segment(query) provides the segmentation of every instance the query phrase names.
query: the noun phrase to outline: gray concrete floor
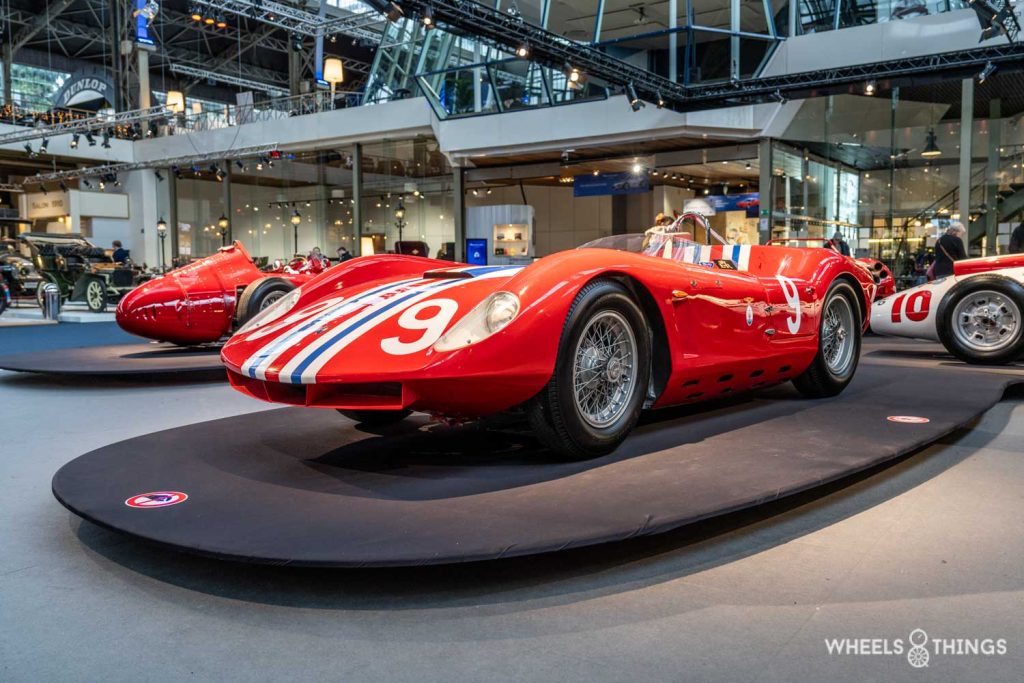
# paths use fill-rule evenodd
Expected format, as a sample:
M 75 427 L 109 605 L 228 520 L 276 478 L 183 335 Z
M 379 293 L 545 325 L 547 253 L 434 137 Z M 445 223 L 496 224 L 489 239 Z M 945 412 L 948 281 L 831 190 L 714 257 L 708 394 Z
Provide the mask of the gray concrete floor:
M 123 439 L 176 426 L 264 408 L 220 385 L 61 382 L 0 372 L 0 658 L 0 681 L 125 681 L 156 677 L 167 680 L 524 681 L 919 681 L 1021 681 L 1024 650 L 1024 399 L 1003 401 L 972 428 L 895 465 L 832 491 L 661 537 L 543 557 L 421 570 L 326 571 L 244 566 L 176 554 L 132 541 L 78 520 L 52 499 L 48 482 L 57 468 L 80 453 Z M 837 656 L 826 653 L 825 638 L 905 638 L 918 627 L 934 638 L 1006 638 L 1006 656 L 932 656 L 928 669 L 912 669 L 905 656 Z

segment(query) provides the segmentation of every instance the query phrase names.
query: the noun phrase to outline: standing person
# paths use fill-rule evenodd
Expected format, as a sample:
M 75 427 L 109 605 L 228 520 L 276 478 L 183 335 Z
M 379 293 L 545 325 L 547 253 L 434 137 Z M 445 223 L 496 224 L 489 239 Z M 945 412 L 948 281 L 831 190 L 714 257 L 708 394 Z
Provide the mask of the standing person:
M 336 251 L 337 257 L 340 264 L 355 257 L 343 246 L 339 246 Z
M 1009 244 L 1009 253 L 1013 254 L 1024 253 L 1024 222 L 1021 222 L 1014 230 L 1011 234 Z
M 116 263 L 123 263 L 128 259 L 130 254 L 129 250 L 124 249 L 121 240 L 115 240 L 111 243 L 114 249 L 112 256 L 113 261 Z
M 849 245 L 845 240 L 841 231 L 837 230 L 833 236 L 832 240 L 837 250 L 844 256 L 851 256 L 851 251 Z
M 966 258 L 966 253 L 963 242 L 963 237 L 966 231 L 962 223 L 957 222 L 951 224 L 944 234 L 937 240 L 935 248 L 935 259 L 931 267 L 932 275 L 930 279 L 946 277 L 952 275 L 954 271 L 954 261 Z

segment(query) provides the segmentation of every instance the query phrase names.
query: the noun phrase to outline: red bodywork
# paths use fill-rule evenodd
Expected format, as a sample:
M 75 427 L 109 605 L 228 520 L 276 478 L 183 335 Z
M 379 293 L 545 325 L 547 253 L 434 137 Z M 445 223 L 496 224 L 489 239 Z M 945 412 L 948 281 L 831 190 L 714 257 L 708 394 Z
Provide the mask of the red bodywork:
M 1001 269 L 1008 268 L 1024 267 L 1024 254 L 1008 254 L 998 256 L 968 259 L 954 262 L 954 275 L 961 276 Z
M 359 409 L 412 409 L 457 417 L 479 417 L 503 411 L 534 397 L 553 375 L 560 338 L 570 307 L 582 287 L 597 278 L 614 278 L 630 288 L 650 323 L 654 336 L 653 408 L 711 399 L 727 394 L 784 382 L 804 372 L 817 353 L 821 302 L 835 278 L 846 278 L 863 294 L 862 311 L 865 321 L 875 286 L 865 268 L 829 250 L 755 246 L 697 247 L 697 264 L 614 249 L 584 248 L 554 254 L 525 267 L 477 267 L 418 257 L 379 255 L 350 260 L 303 285 L 295 304 L 235 333 L 221 351 L 232 385 L 243 393 L 272 402 L 328 408 Z M 437 351 L 434 342 L 490 294 L 500 291 L 515 293 L 520 302 L 519 314 L 499 332 L 455 351 Z M 743 255 L 738 270 L 721 260 L 724 252 Z
M 888 297 L 895 293 L 896 289 L 895 279 L 890 269 L 883 262 L 876 259 L 864 257 L 856 260 L 867 265 L 873 275 L 877 277 L 877 287 L 875 297 L 875 301 Z
M 152 339 L 186 345 L 215 342 L 231 332 L 237 295 L 250 283 L 268 276 L 282 277 L 297 286 L 309 281 L 319 272 L 292 272 L 286 268 L 270 272 L 262 271 L 254 264 L 241 243 L 236 241 L 232 245 L 221 248 L 217 253 L 171 271 L 164 276 L 142 284 L 120 300 L 116 310 L 116 319 L 120 327 L 133 334 Z

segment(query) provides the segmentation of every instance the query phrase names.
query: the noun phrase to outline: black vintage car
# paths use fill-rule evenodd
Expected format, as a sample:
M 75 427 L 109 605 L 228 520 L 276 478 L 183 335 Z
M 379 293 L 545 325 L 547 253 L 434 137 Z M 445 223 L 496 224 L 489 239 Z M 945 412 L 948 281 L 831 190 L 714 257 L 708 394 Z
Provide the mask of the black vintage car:
M 28 247 L 33 263 L 44 279 L 59 286 L 62 299 L 73 301 L 85 301 L 91 311 L 99 312 L 105 310 L 108 304 L 116 302 L 139 283 L 141 276 L 131 265 L 114 263 L 105 250 L 94 245 L 83 236 L 75 233 L 23 233 L 17 237 L 22 244 Z
M 40 285 L 46 281 L 36 268 L 32 261 L 29 246 L 14 239 L 5 238 L 0 240 L 0 278 L 7 287 L 10 297 L 15 298 L 34 297 L 38 295 Z

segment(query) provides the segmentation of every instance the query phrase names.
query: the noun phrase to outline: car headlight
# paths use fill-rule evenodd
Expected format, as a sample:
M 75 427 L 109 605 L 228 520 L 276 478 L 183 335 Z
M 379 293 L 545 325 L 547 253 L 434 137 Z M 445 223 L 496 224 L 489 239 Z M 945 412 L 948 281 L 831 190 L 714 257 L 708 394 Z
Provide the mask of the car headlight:
M 236 334 L 240 334 L 253 331 L 273 321 L 282 316 L 292 309 L 298 301 L 300 296 L 300 289 L 294 289 L 288 293 L 283 297 L 255 315 L 240 328 L 237 330 Z
M 436 351 L 443 352 L 460 349 L 483 340 L 504 328 L 515 319 L 519 311 L 520 303 L 516 295 L 509 292 L 496 292 L 489 296 L 476 306 L 433 345 Z

